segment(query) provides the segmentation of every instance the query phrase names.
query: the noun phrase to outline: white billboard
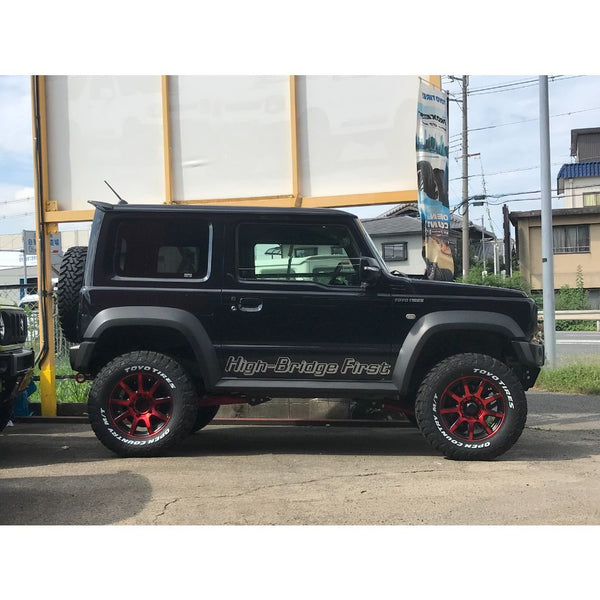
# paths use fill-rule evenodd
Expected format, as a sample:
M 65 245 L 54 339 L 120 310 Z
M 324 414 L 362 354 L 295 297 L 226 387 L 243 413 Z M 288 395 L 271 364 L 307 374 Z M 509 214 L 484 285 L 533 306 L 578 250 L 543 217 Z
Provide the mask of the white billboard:
M 88 200 L 116 200 L 103 181 L 107 180 L 129 203 L 200 202 L 248 199 L 248 204 L 261 200 L 287 206 L 300 205 L 302 197 L 327 207 L 327 198 L 335 196 L 340 206 L 346 196 L 366 195 L 364 204 L 395 201 L 391 193 L 405 193 L 404 198 L 416 201 L 415 139 L 419 76 L 169 76 L 46 76 L 45 103 L 49 200 L 56 201 L 58 211 L 89 210 Z

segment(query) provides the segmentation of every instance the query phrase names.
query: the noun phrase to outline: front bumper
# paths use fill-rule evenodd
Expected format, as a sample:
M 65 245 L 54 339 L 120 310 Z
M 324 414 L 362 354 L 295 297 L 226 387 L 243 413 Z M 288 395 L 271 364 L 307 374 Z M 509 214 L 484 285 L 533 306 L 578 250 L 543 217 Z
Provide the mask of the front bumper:
M 34 362 L 34 350 L 21 348 L 16 350 L 10 351 L 0 352 L 0 376 L 5 377 L 13 377 L 21 375 L 33 368 Z
M 26 389 L 30 382 L 33 375 L 34 357 L 34 350 L 21 348 L 17 350 L 0 352 L 0 376 L 2 379 L 2 384 L 0 390 L 0 396 L 2 402 L 14 400 L 18 393 Z
M 531 342 L 519 341 L 513 341 L 512 343 L 518 362 L 525 366 L 536 367 L 541 367 L 544 363 L 544 346 L 545 345 Z
M 544 345 L 532 342 L 518 341 L 513 341 L 513 348 L 518 362 L 521 367 L 521 382 L 525 390 L 533 387 L 545 360 L 544 349 Z

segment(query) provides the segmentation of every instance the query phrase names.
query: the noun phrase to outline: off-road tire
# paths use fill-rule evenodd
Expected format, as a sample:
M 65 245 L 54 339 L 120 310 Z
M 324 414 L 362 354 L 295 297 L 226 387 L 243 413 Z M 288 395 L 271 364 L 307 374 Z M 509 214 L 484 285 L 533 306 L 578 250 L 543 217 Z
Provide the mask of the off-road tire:
M 75 246 L 68 249 L 65 253 L 61 264 L 57 289 L 58 318 L 61 328 L 66 338 L 72 342 L 81 342 L 81 334 L 78 330 L 79 297 L 84 277 L 84 271 L 87 254 L 87 248 L 82 246 Z
M 216 405 L 214 406 L 200 406 L 197 410 L 196 419 L 192 428 L 191 433 L 195 433 L 203 428 L 209 424 L 213 419 L 216 415 L 220 407 L 221 406 Z
M 510 369 L 498 360 L 484 354 L 458 354 L 445 359 L 430 371 L 421 384 L 416 398 L 415 413 L 420 430 L 430 444 L 450 459 L 461 460 L 490 460 L 502 454 L 511 448 L 523 431 L 527 415 L 527 406 L 525 394 L 520 383 Z
M 12 402 L 6 402 L 4 403 L 0 403 L 0 432 L 5 428 L 12 415 Z
M 117 357 L 102 368 L 92 385 L 88 401 L 88 410 L 91 426 L 98 439 L 109 449 L 123 457 L 142 457 L 158 455 L 180 442 L 191 433 L 197 414 L 197 394 L 190 377 L 178 362 L 169 356 L 149 351 L 134 351 Z

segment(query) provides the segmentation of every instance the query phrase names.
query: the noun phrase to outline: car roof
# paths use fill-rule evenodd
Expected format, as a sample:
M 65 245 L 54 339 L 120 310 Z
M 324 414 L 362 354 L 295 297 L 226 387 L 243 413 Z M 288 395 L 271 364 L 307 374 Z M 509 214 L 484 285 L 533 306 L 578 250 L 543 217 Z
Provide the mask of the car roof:
M 231 215 L 239 214 L 244 215 L 271 215 L 288 216 L 292 213 L 297 215 L 310 216 L 323 216 L 355 218 L 353 214 L 343 210 L 328 208 L 296 208 L 248 206 L 241 206 L 174 204 L 169 205 L 163 204 L 130 204 L 126 203 L 112 204 L 101 202 L 89 202 L 98 209 L 107 212 L 111 211 L 126 212 L 162 212 L 185 211 L 214 214 Z

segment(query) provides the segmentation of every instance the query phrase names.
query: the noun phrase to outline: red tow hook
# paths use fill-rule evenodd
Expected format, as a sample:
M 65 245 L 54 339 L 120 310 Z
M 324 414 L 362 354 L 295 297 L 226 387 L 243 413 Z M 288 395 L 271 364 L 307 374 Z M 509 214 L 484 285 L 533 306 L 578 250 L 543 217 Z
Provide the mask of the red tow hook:
M 82 384 L 86 381 L 88 380 L 88 378 L 85 374 L 78 372 L 75 376 L 74 378 L 77 383 Z

